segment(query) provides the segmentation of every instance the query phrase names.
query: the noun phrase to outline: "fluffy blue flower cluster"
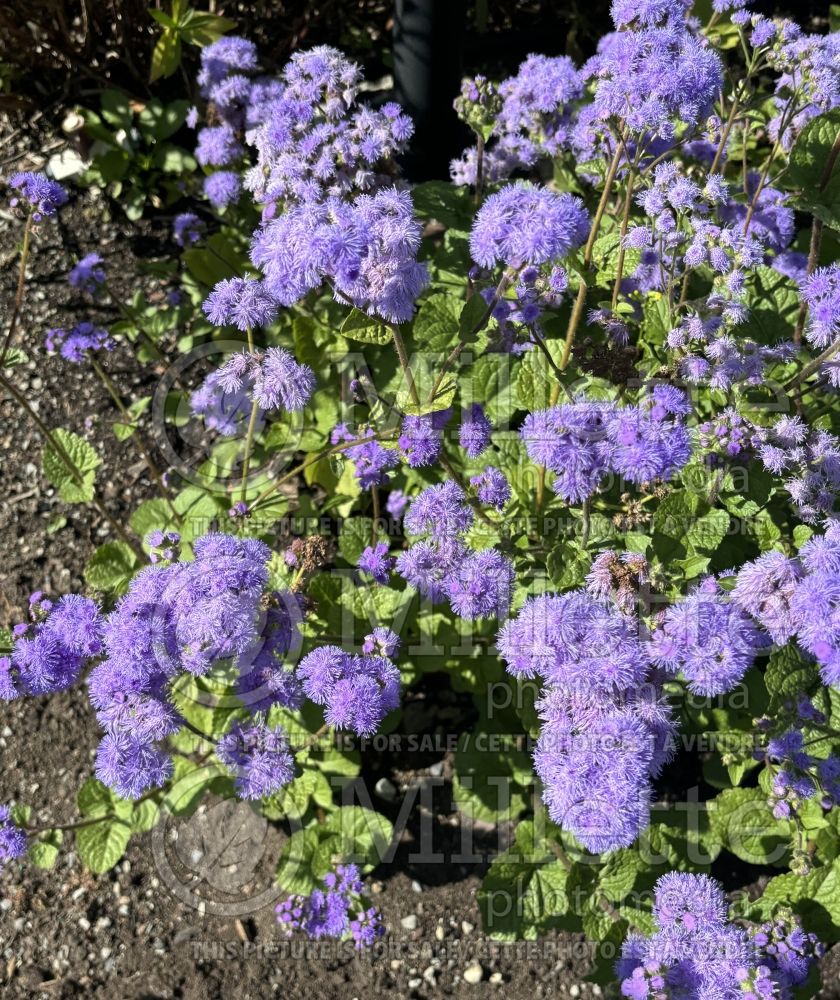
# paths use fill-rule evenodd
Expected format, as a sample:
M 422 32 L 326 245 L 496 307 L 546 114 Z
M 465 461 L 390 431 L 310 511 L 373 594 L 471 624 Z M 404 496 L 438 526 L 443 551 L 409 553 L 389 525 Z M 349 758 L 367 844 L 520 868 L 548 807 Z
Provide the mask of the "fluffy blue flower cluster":
M 67 193 L 60 184 L 48 178 L 43 173 L 29 172 L 20 172 L 12 175 L 7 183 L 13 193 L 9 203 L 12 208 L 19 208 L 31 212 L 33 221 L 37 222 L 56 215 L 58 209 L 68 201 Z
M 323 879 L 324 888 L 315 890 L 308 896 L 294 895 L 276 906 L 277 921 L 288 936 L 297 930 L 314 939 L 329 938 L 342 939 L 350 936 L 357 949 L 372 945 L 384 932 L 379 911 L 374 907 L 367 907 L 361 896 L 364 887 L 359 870 L 356 865 L 339 865 L 334 872 L 327 873 Z
M 203 417 L 206 427 L 217 430 L 222 436 L 234 436 L 241 432 L 249 419 L 253 403 L 258 407 L 256 429 L 261 429 L 266 413 L 279 410 L 294 412 L 304 408 L 315 389 L 315 376 L 309 366 L 298 363 L 290 352 L 282 348 L 270 347 L 263 351 L 233 354 L 222 366 L 211 373 L 190 397 L 190 406 L 194 415 Z
M 721 886 L 709 876 L 671 872 L 656 882 L 653 912 L 657 928 L 651 936 L 628 935 L 616 966 L 622 996 L 636 1000 L 675 997 L 697 1000 L 714 997 L 751 1000 L 792 1000 L 794 989 L 806 981 L 812 963 L 823 951 L 814 937 L 803 932 L 799 923 L 787 918 L 762 926 L 751 936 L 747 930 L 729 921 L 727 904 Z
M 413 316 L 416 298 L 429 282 L 426 265 L 417 261 L 416 257 L 420 244 L 421 226 L 414 216 L 411 195 L 390 186 L 371 195 L 363 194 L 350 201 L 335 197 L 293 205 L 283 214 L 265 224 L 254 236 L 251 253 L 252 263 L 263 272 L 265 289 L 279 305 L 293 305 L 311 291 L 328 283 L 337 300 L 393 323 L 406 322 Z
M 129 590 L 106 620 L 102 631 L 105 657 L 89 676 L 90 699 L 105 733 L 97 755 L 96 771 L 101 780 L 127 798 L 137 798 L 147 789 L 160 786 L 171 775 L 172 762 L 161 742 L 184 725 L 177 707 L 179 687 L 188 676 L 205 677 L 220 663 L 230 663 L 236 672 L 235 693 L 255 716 L 274 705 L 297 708 L 303 700 L 299 679 L 282 661 L 297 640 L 302 611 L 295 595 L 267 591 L 269 550 L 262 542 L 209 533 L 193 542 L 194 560 L 151 566 L 135 575 Z M 248 795 L 290 779 L 289 760 L 283 737 L 259 725 L 234 728 L 219 751 L 237 774 L 237 788 Z
M 637 405 L 619 406 L 613 403 L 583 399 L 527 415 L 520 433 L 530 459 L 555 473 L 553 490 L 567 502 L 579 503 L 594 494 L 609 474 L 615 474 L 632 483 L 645 483 L 657 479 L 667 480 L 687 463 L 691 455 L 691 438 L 683 419 L 691 410 L 684 393 L 672 386 L 658 385 Z
M 504 180 L 516 170 L 532 168 L 544 159 L 553 157 L 568 147 L 571 134 L 572 104 L 583 95 L 582 75 L 567 56 L 554 57 L 532 54 L 520 65 L 516 74 L 502 82 L 498 88 L 499 109 L 494 117 L 484 155 L 483 175 L 490 181 Z M 451 180 L 458 185 L 474 185 L 476 181 L 477 149 L 472 147 L 465 150 L 459 159 L 453 160 L 450 166 Z M 480 95 L 477 90 L 466 95 L 476 102 Z
M 18 624 L 12 629 L 13 645 L 11 656 L 0 657 L 0 698 L 10 700 L 22 695 L 42 695 L 67 689 L 77 681 L 85 661 L 101 653 L 103 623 L 98 607 L 92 600 L 75 594 L 66 595 L 54 603 L 46 599 L 40 591 L 30 597 L 30 622 Z
M 816 523 L 821 517 L 832 513 L 840 487 L 840 441 L 832 432 L 808 426 L 800 417 L 780 417 L 771 427 L 756 428 L 753 438 L 753 448 L 766 469 L 775 475 L 785 476 L 784 484 L 799 513 L 800 518 L 807 523 Z
M 44 336 L 44 346 L 49 353 L 59 353 L 62 358 L 74 364 L 83 364 L 90 353 L 100 350 L 113 351 L 117 345 L 106 329 L 97 327 L 87 320 L 74 327 L 69 331 L 59 328 L 48 329 Z
M 474 515 L 463 491 L 455 482 L 448 480 L 424 490 L 412 501 L 404 520 L 406 531 L 412 535 L 426 537 L 415 542 L 397 558 L 397 570 L 421 595 L 435 603 L 447 598 L 454 613 L 468 620 L 493 616 L 503 617 L 510 605 L 514 576 L 513 565 L 509 558 L 495 548 L 473 551 L 466 544 L 463 537 L 473 524 Z
M 681 672 L 688 681 L 690 690 L 697 695 L 709 697 L 729 692 L 740 682 L 753 663 L 758 652 L 768 649 L 769 642 L 735 600 L 722 591 L 717 581 L 709 577 L 692 592 L 671 606 L 662 614 L 660 623 L 652 638 L 651 655 L 654 662 L 672 674 Z
M 304 694 L 317 704 L 325 706 L 325 721 L 332 726 L 351 730 L 360 736 L 369 736 L 374 734 L 387 713 L 399 706 L 400 692 L 400 672 L 390 658 L 397 655 L 399 648 L 399 637 L 388 629 L 368 637 L 367 650 L 360 655 L 349 653 L 337 646 L 329 645 L 316 648 L 302 659 L 297 670 Z
M 27 850 L 27 837 L 25 832 L 15 823 L 10 808 L 5 805 L 0 805 L 0 870 L 6 862 L 23 856 Z
M 550 818 L 574 834 L 587 849 L 599 853 L 630 845 L 649 822 L 652 781 L 673 753 L 675 726 L 640 635 L 638 621 L 611 604 L 597 600 L 581 589 L 563 594 L 545 594 L 527 600 L 518 616 L 503 625 L 496 642 L 509 672 L 516 677 L 540 679 L 545 686 L 537 706 L 542 724 L 534 755 L 535 769 L 542 782 Z
M 732 595 L 733 600 L 750 613 L 778 644 L 784 643 L 794 636 L 804 649 L 818 661 L 824 683 L 840 688 L 840 527 L 836 520 L 826 522 L 825 534 L 814 536 L 802 546 L 798 558 L 791 559 L 778 552 L 766 553 L 740 569 Z
M 80 259 L 68 273 L 68 283 L 73 287 L 92 295 L 96 294 L 106 280 L 106 273 L 103 264 L 103 259 L 98 253 L 89 253 Z

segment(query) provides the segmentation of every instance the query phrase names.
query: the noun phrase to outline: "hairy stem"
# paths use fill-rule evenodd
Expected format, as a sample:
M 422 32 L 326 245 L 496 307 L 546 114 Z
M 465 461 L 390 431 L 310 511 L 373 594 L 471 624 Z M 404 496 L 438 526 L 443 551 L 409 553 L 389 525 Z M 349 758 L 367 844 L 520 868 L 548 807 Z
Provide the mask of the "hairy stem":
M 390 328 L 394 345 L 397 353 L 400 365 L 407 383 L 410 395 L 415 406 L 420 407 L 421 401 L 408 360 L 404 342 L 398 325 L 392 324 Z
M 246 435 L 242 475 L 240 489 L 240 500 L 244 502 L 247 495 L 247 486 L 254 440 L 256 424 L 260 409 L 259 404 L 255 398 L 252 403 Z
M 16 329 L 17 322 L 24 298 L 26 275 L 26 269 L 30 253 L 32 227 L 33 223 L 31 210 L 27 216 L 24 230 L 16 291 L 9 326 L 0 355 L 0 367 L 5 362 L 8 351 L 12 343 Z

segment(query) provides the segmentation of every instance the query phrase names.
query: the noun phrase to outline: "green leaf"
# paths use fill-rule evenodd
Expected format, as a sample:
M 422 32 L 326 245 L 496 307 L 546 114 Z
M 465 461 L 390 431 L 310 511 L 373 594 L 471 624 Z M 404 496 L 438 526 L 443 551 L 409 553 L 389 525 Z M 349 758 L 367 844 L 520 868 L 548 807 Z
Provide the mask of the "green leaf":
M 523 939 L 534 940 L 553 927 L 563 926 L 564 916 L 574 907 L 575 891 L 583 879 L 577 865 L 569 869 L 552 852 L 544 830 L 539 830 L 530 819 L 517 825 L 513 846 L 493 860 L 477 893 L 477 899 L 485 932 L 494 939 L 508 941 Z
M 96 549 L 89 559 L 84 571 L 85 580 L 92 588 L 102 591 L 109 591 L 119 595 L 127 591 L 130 581 L 139 567 L 139 562 L 131 547 L 122 541 L 106 542 Z
M 177 29 L 166 27 L 154 48 L 151 61 L 150 82 L 170 76 L 176 71 L 181 62 L 181 40 Z
M 787 854 L 787 844 L 790 838 L 790 822 L 775 819 L 767 802 L 767 794 L 761 788 L 734 788 L 725 790 L 708 803 L 710 825 L 713 831 L 726 848 L 742 860 L 752 864 L 780 863 Z
M 226 33 L 236 27 L 236 21 L 212 13 L 192 10 L 188 10 L 179 23 L 180 32 L 183 39 L 191 44 L 203 47 L 213 43 Z
M 837 153 L 834 147 L 840 136 L 840 108 L 835 108 L 808 121 L 791 149 L 786 182 L 789 187 L 799 188 L 800 192 L 795 202 L 797 208 L 809 212 L 826 224 L 836 229 L 840 227 L 840 173 L 836 168 Z
M 143 539 L 154 530 L 168 530 L 173 522 L 172 514 L 166 501 L 160 498 L 143 501 L 129 518 L 129 524 L 132 530 L 139 538 Z
M 50 443 L 45 446 L 42 458 L 43 474 L 58 489 L 60 498 L 67 503 L 90 502 L 94 496 L 95 469 L 101 464 L 101 459 L 91 445 L 77 434 L 58 428 L 51 433 L 57 447 Z M 70 465 L 75 467 L 76 473 L 71 471 L 61 453 L 69 459 Z
M 371 544 L 372 537 L 373 521 L 367 517 L 354 517 L 343 520 L 339 535 L 339 549 L 343 558 L 351 565 L 355 566 L 364 549 Z
M 468 190 L 464 188 L 457 188 L 452 184 L 442 181 L 428 181 L 412 187 L 412 197 L 416 214 L 424 219 L 435 220 L 448 228 L 469 229 L 473 208 Z
M 130 824 L 118 819 L 114 820 L 104 819 L 99 822 L 76 830 L 76 846 L 80 857 L 87 870 L 97 874 L 102 873 L 113 867 L 123 855 L 131 834 Z
M 31 862 L 37 867 L 50 870 L 55 864 L 58 857 L 59 849 L 63 841 L 63 831 L 55 829 L 45 832 L 41 837 L 30 844 L 28 851 L 28 856 Z
M 379 318 L 369 316 L 360 310 L 354 308 L 345 319 L 340 329 L 342 336 L 364 343 L 374 344 L 382 346 L 390 342 L 392 338 L 391 330 Z
M 796 644 L 791 643 L 771 653 L 765 674 L 765 683 L 771 698 L 770 711 L 775 713 L 787 702 L 795 701 L 798 696 L 805 694 L 819 682 L 819 675 L 816 665 L 804 657 Z
M 114 127 L 128 131 L 132 128 L 133 120 L 133 115 L 127 95 L 121 91 L 113 89 L 106 89 L 101 92 L 100 98 L 101 114 L 103 119 Z
M 455 296 L 444 293 L 436 293 L 424 300 L 414 320 L 413 331 L 413 339 L 419 351 L 444 352 L 451 348 L 457 341 L 459 330 L 459 318 L 464 307 L 463 302 Z
M 168 102 L 164 104 L 157 100 L 150 100 L 139 114 L 138 119 L 141 129 L 148 133 L 153 140 L 162 141 L 174 134 L 184 124 L 190 104 L 187 100 L 177 100 Z

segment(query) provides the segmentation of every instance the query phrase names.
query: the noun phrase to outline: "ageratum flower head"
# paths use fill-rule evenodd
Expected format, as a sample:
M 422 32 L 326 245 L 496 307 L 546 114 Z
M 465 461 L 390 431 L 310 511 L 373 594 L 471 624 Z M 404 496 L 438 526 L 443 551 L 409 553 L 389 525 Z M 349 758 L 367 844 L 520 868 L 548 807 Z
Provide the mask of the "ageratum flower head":
M 20 172 L 12 175 L 9 179 L 8 184 L 13 194 L 9 202 L 12 207 L 21 207 L 32 212 L 32 217 L 35 223 L 56 215 L 58 209 L 68 201 L 67 193 L 61 185 L 41 173 L 29 172 Z
M 372 945 L 384 932 L 379 911 L 374 907 L 366 907 L 360 896 L 364 888 L 359 869 L 354 865 L 339 865 L 334 872 L 328 872 L 323 879 L 324 888 L 314 890 L 309 896 L 293 895 L 276 906 L 277 921 L 288 937 L 295 931 L 301 931 L 313 939 L 350 937 L 357 949 Z
M 482 405 L 474 402 L 470 407 L 459 428 L 459 444 L 465 451 L 469 458 L 477 458 L 489 447 L 491 439 L 492 424 L 485 414 Z
M 264 286 L 280 305 L 292 305 L 310 291 L 328 281 L 337 299 L 390 322 L 402 323 L 412 318 L 417 297 L 429 282 L 426 266 L 416 260 L 422 230 L 414 215 L 410 194 L 395 188 L 386 188 L 371 196 L 361 195 L 351 204 L 333 198 L 323 203 L 297 205 L 258 231 L 252 244 L 251 259 L 265 276 Z
M 98 253 L 90 253 L 81 258 L 68 274 L 68 282 L 71 286 L 91 294 L 95 294 L 106 280 L 106 274 L 102 265 L 104 260 Z
M 285 731 L 280 727 L 272 728 L 263 722 L 244 724 L 235 721 L 231 728 L 216 745 L 216 752 L 219 759 L 234 775 L 237 794 L 244 799 L 259 799 L 276 792 L 294 778 L 295 767 Z
M 204 225 L 196 214 L 189 212 L 185 212 L 176 216 L 173 221 L 173 239 L 179 246 L 184 247 L 194 244 L 200 239 L 204 231 Z
M 589 218 L 581 199 L 565 193 L 561 194 L 526 182 L 508 185 L 486 199 L 475 218 L 470 237 L 470 249 L 473 259 L 481 266 L 491 268 L 500 263 L 517 268 L 527 264 L 539 264 L 559 259 L 583 244 L 588 234 Z
M 338 424 L 331 433 L 331 444 L 337 445 L 345 441 L 351 441 L 358 438 L 366 438 L 370 439 L 346 449 L 343 453 L 354 463 L 356 477 L 361 489 L 367 489 L 384 484 L 387 480 L 388 471 L 399 465 L 399 454 L 396 450 L 383 447 L 375 438 L 375 431 L 369 427 L 363 432 L 354 436 L 344 424 Z
M 755 619 L 777 644 L 783 645 L 796 633 L 797 621 L 792 612 L 791 601 L 802 576 L 802 570 L 799 562 L 777 551 L 763 553 L 755 560 L 744 565 L 738 573 L 735 588 L 731 591 L 732 600 Z
M 581 74 L 570 58 L 564 56 L 554 57 L 532 54 L 520 65 L 516 74 L 502 82 L 498 88 L 501 107 L 492 126 L 484 158 L 483 172 L 485 181 L 498 181 L 509 177 L 515 170 L 532 168 L 543 158 L 556 156 L 568 147 L 572 117 L 572 105 L 583 93 Z M 475 185 L 477 163 L 476 148 L 464 150 L 460 158 L 451 162 L 450 169 L 453 183 Z
M 687 679 L 692 692 L 706 697 L 727 693 L 737 685 L 752 665 L 758 652 L 769 644 L 746 614 L 710 579 L 665 611 L 661 627 L 653 635 L 651 649 L 653 661 L 670 672 L 682 672 Z
M 203 189 L 205 195 L 215 209 L 222 209 L 237 201 L 241 192 L 241 178 L 237 172 L 224 170 L 218 170 L 208 175 L 204 180 Z
M 511 498 L 512 493 L 510 485 L 504 474 L 499 469 L 488 465 L 481 474 L 470 479 L 470 485 L 475 488 L 478 499 L 484 504 L 495 507 L 499 512 L 504 508 Z
M 96 327 L 93 323 L 86 321 L 69 330 L 54 328 L 47 331 L 44 338 L 44 346 L 49 353 L 59 353 L 62 358 L 74 364 L 84 364 L 90 352 L 99 350 L 114 351 L 116 343 L 106 329 Z
M 298 669 L 305 694 L 317 704 L 325 705 L 325 721 L 332 726 L 351 730 L 360 736 L 370 736 L 374 734 L 387 713 L 399 706 L 400 686 L 400 671 L 388 657 L 377 655 L 353 655 L 336 646 L 330 645 L 317 648 L 303 658 Z
M 55 604 L 36 600 L 30 605 L 33 618 L 31 622 L 19 625 L 13 631 L 13 645 L 11 656 L 2 658 L 0 697 L 8 700 L 21 694 L 40 695 L 67 689 L 76 682 L 86 661 L 102 651 L 103 621 L 98 606 L 90 599 L 74 594 L 62 596 Z
M 103 781 L 124 796 L 135 798 L 148 788 L 157 787 L 171 774 L 171 759 L 160 742 L 183 725 L 179 709 L 185 684 L 188 692 L 191 675 L 206 676 L 221 662 L 235 670 L 237 694 L 251 713 L 264 712 L 274 704 L 295 708 L 300 705 L 300 684 L 282 662 L 296 638 L 301 609 L 296 597 L 267 592 L 269 549 L 260 541 L 210 533 L 192 542 L 194 560 L 153 565 L 137 574 L 102 628 L 106 658 L 93 670 L 89 682 L 91 701 L 106 732 L 98 756 L 98 774 Z
M 10 808 L 5 805 L 0 805 L 0 868 L 6 862 L 23 856 L 27 849 L 27 835 L 13 820 Z
M 217 370 L 217 383 L 226 393 L 235 394 L 245 391 L 263 412 L 282 409 L 292 412 L 303 409 L 311 397 L 315 387 L 315 376 L 309 366 L 297 362 L 291 353 L 282 348 L 271 347 L 262 352 L 235 354 Z
M 635 999 L 676 995 L 687 998 L 791 998 L 791 988 L 819 951 L 816 942 L 797 937 L 796 959 L 805 958 L 804 963 L 795 962 L 793 974 L 774 956 L 787 949 L 774 947 L 778 941 L 784 942 L 784 931 L 770 932 L 763 926 L 750 935 L 746 929 L 729 922 L 725 898 L 720 884 L 706 875 L 672 872 L 659 879 L 654 888 L 654 915 L 657 929 L 648 937 L 635 933 L 628 936 L 616 966 L 622 996 Z

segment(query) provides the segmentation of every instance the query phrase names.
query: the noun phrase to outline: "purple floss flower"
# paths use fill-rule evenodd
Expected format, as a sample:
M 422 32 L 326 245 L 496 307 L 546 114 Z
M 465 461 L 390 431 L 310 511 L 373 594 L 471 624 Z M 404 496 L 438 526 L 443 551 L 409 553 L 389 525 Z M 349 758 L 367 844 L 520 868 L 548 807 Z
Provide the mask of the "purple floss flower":
M 300 682 L 292 666 L 283 661 L 300 640 L 299 627 L 304 616 L 299 598 L 290 592 L 275 592 L 269 596 L 269 606 L 264 614 L 261 628 L 248 649 L 238 656 L 235 663 L 238 674 L 236 685 L 237 695 L 252 714 L 265 711 L 274 705 L 292 709 L 298 709 L 304 700 Z
M 537 264 L 561 258 L 584 243 L 588 233 L 589 218 L 580 198 L 567 194 L 559 194 L 526 182 L 509 185 L 487 198 L 475 218 L 470 238 L 471 255 L 478 265 L 489 268 L 500 262 L 517 268 L 525 264 Z
M 10 205 L 15 208 L 22 203 L 28 210 L 32 211 L 32 217 L 35 222 L 39 222 L 44 218 L 55 216 L 58 209 L 68 201 L 67 193 L 61 185 L 51 180 L 41 173 L 29 172 L 18 172 L 11 176 L 8 182 L 9 187 L 14 193 L 10 200 Z
M 93 601 L 72 593 L 61 598 L 39 622 L 16 629 L 12 653 L 3 672 L 5 694 L 12 696 L 16 693 L 39 695 L 67 689 L 77 681 L 86 660 L 98 655 L 102 651 L 103 623 L 99 608 Z
M 370 655 L 352 655 L 335 646 L 323 646 L 305 656 L 298 668 L 306 695 L 314 702 L 325 706 L 325 721 L 330 725 L 351 730 L 361 737 L 373 735 L 388 712 L 399 706 L 400 686 L 400 674 L 395 665 L 387 657 Z
M 450 539 L 466 531 L 471 527 L 474 518 L 473 511 L 466 502 L 466 497 L 460 486 L 453 481 L 448 480 L 443 483 L 434 485 L 425 489 L 413 499 L 403 521 L 407 532 L 414 535 L 430 535 L 437 540 Z
M 755 946 L 760 952 L 762 963 L 766 965 L 773 980 L 784 989 L 790 990 L 802 986 L 808 978 L 812 965 L 825 953 L 825 948 L 815 934 L 806 932 L 797 916 L 788 911 L 783 911 L 772 920 L 764 923 L 754 930 L 752 939 Z
M 264 409 L 268 411 L 281 408 L 290 411 L 301 411 L 312 396 L 316 382 L 314 373 L 308 365 L 298 363 L 290 352 L 276 347 L 270 347 L 261 356 L 254 389 L 254 400 Z
M 683 393 L 670 386 L 656 386 L 651 396 L 638 406 L 623 407 L 616 410 L 607 427 L 607 438 L 612 446 L 610 461 L 613 470 L 633 483 L 649 482 L 654 479 L 667 479 L 687 463 L 691 454 L 691 442 L 689 433 L 682 420 L 690 408 Z
M 109 733 L 101 740 L 96 757 L 95 774 L 104 784 L 126 799 L 138 799 L 149 789 L 162 787 L 173 773 L 172 759 L 161 749 L 128 733 Z
M 727 916 L 727 906 L 724 894 L 719 884 L 708 876 L 673 872 L 659 878 L 655 887 L 654 917 L 661 929 L 682 929 L 690 933 L 701 932 L 724 922 Z
M 399 636 L 386 626 L 377 626 L 365 637 L 363 645 L 363 653 L 368 654 L 375 653 L 393 660 L 397 656 L 401 643 Z
M 470 407 L 469 412 L 463 420 L 459 429 L 459 443 L 470 458 L 477 458 L 488 448 L 491 438 L 492 424 L 485 415 L 483 408 L 480 404 L 474 403 Z
M 396 561 L 388 555 L 389 545 L 385 542 L 379 542 L 373 547 L 369 546 L 365 548 L 358 560 L 357 567 L 372 577 L 376 583 L 387 584 Z
M 346 449 L 344 453 L 355 465 L 355 474 L 361 489 L 367 489 L 384 484 L 387 479 L 387 471 L 399 465 L 399 455 L 395 450 L 384 448 L 378 441 L 374 440 L 375 432 L 370 427 L 358 436 L 371 439 Z M 344 424 L 338 424 L 331 433 L 331 444 L 336 445 L 344 441 L 353 441 L 353 436 Z
M 458 566 L 469 556 L 469 550 L 458 538 L 443 538 L 430 542 L 426 541 L 416 542 L 398 556 L 396 564 L 397 572 L 424 597 L 433 602 L 438 602 L 447 596 L 448 580 L 457 572 Z
M 212 173 L 206 177 L 203 183 L 204 194 L 216 210 L 220 210 L 237 201 L 241 192 L 241 180 L 238 173 L 231 171 L 220 170 Z
M 652 661 L 671 673 L 681 671 L 687 678 L 691 692 L 704 696 L 713 696 L 731 691 L 741 680 L 753 663 L 757 653 L 767 647 L 767 641 L 739 606 L 722 593 L 713 582 L 710 588 L 701 586 L 665 611 L 661 627 L 654 633 L 651 644 Z
M 197 145 L 195 151 L 196 160 L 203 166 L 225 167 L 235 162 L 243 154 L 243 148 L 236 136 L 234 129 L 228 124 L 202 128 L 197 135 Z
M 216 752 L 221 762 L 235 775 L 235 790 L 242 799 L 260 799 L 277 791 L 293 779 L 295 767 L 285 731 L 280 728 L 270 728 L 267 724 L 260 722 L 244 724 L 235 721 L 231 728 L 216 745 Z
M 209 320 L 215 326 L 232 325 L 243 331 L 270 324 L 276 315 L 277 306 L 261 281 L 238 278 L 220 280 L 203 304 L 203 309 Z
M 416 416 L 410 415 L 404 417 L 398 442 L 400 448 L 405 455 L 407 463 L 412 468 L 434 464 L 440 456 L 443 440 L 442 430 L 452 414 L 450 409 L 439 412 Z
M 114 351 L 116 343 L 107 331 L 102 328 L 95 327 L 93 323 L 87 321 L 79 324 L 68 332 L 62 329 L 49 329 L 45 335 L 45 346 L 49 353 L 58 352 L 62 358 L 74 364 L 82 364 L 86 360 L 88 352 L 99 350 Z
M 288 936 L 294 931 L 301 931 L 311 938 L 318 939 L 326 937 L 340 939 L 349 935 L 357 948 L 371 945 L 384 931 L 378 910 L 372 907 L 368 908 L 360 898 L 364 886 L 356 865 L 339 865 L 334 873 L 329 871 L 323 878 L 323 888 L 316 889 L 307 897 L 295 895 L 276 905 L 277 920 Z
M 10 807 L 0 804 L 0 867 L 3 863 L 24 856 L 27 850 L 27 836 L 24 830 L 17 826 L 12 817 Z
M 799 643 L 818 660 L 824 683 L 834 687 L 840 686 L 840 573 L 828 569 L 810 572 L 800 581 L 793 594 L 790 605 L 792 617 L 796 624 L 796 633 Z
M 253 42 L 238 36 L 225 36 L 201 49 L 201 67 L 198 77 L 198 82 L 204 96 L 207 96 L 207 88 L 219 82 L 232 72 L 240 71 L 251 72 L 257 69 L 258 62 L 257 49 Z
M 512 561 L 493 548 L 471 553 L 464 560 L 459 562 L 444 580 L 443 585 L 453 611 L 461 618 L 471 620 L 495 616 L 501 619 L 510 608 L 515 573 Z
M 511 498 L 512 494 L 510 485 L 504 474 L 498 469 L 492 466 L 487 466 L 482 474 L 470 478 L 470 484 L 475 487 L 478 498 L 482 503 L 494 507 L 500 511 L 504 508 Z
M 665 23 L 672 22 L 678 25 L 684 24 L 690 5 L 682 0 L 613 0 L 611 7 L 611 14 L 613 21 L 617 27 L 654 27 Z
M 738 573 L 736 585 L 731 593 L 733 601 L 756 620 L 769 634 L 775 644 L 783 645 L 796 633 L 797 621 L 791 613 L 791 601 L 802 575 L 801 567 L 796 560 L 790 559 L 780 552 L 773 551 L 762 554 L 758 559 L 744 565 Z
M 407 496 L 400 489 L 390 491 L 387 498 L 385 506 L 387 512 L 393 519 L 399 519 L 402 515 L 409 501 Z
M 104 260 L 98 253 L 90 253 L 83 257 L 68 273 L 68 283 L 72 286 L 90 294 L 95 294 L 106 279 L 106 274 L 102 265 Z
M 202 417 L 207 427 L 226 437 L 233 437 L 244 432 L 250 415 L 251 403 L 246 386 L 228 391 L 221 383 L 222 377 L 220 369 L 209 374 L 200 387 L 190 396 L 190 407 L 193 414 Z
M 178 246 L 185 247 L 194 244 L 200 239 L 204 231 L 204 224 L 196 214 L 189 212 L 177 214 L 173 221 L 173 239 Z
M 567 502 L 579 502 L 586 499 L 594 493 L 610 470 L 613 446 L 607 439 L 607 426 L 615 410 L 614 404 L 582 400 L 529 414 L 526 418 L 519 434 L 533 463 L 545 466 L 555 473 L 553 490 Z
M 503 625 L 496 640 L 500 654 L 512 675 L 525 678 L 540 677 L 546 681 L 586 691 L 624 691 L 642 684 L 648 672 L 648 657 L 639 640 L 635 623 L 615 607 L 598 601 L 581 589 L 562 594 L 545 594 L 527 600 L 517 616 Z
M 806 338 L 816 349 L 823 350 L 840 334 L 840 264 L 834 263 L 829 266 L 817 268 L 801 282 L 800 287 L 803 302 L 808 308 L 808 316 L 805 331 Z

